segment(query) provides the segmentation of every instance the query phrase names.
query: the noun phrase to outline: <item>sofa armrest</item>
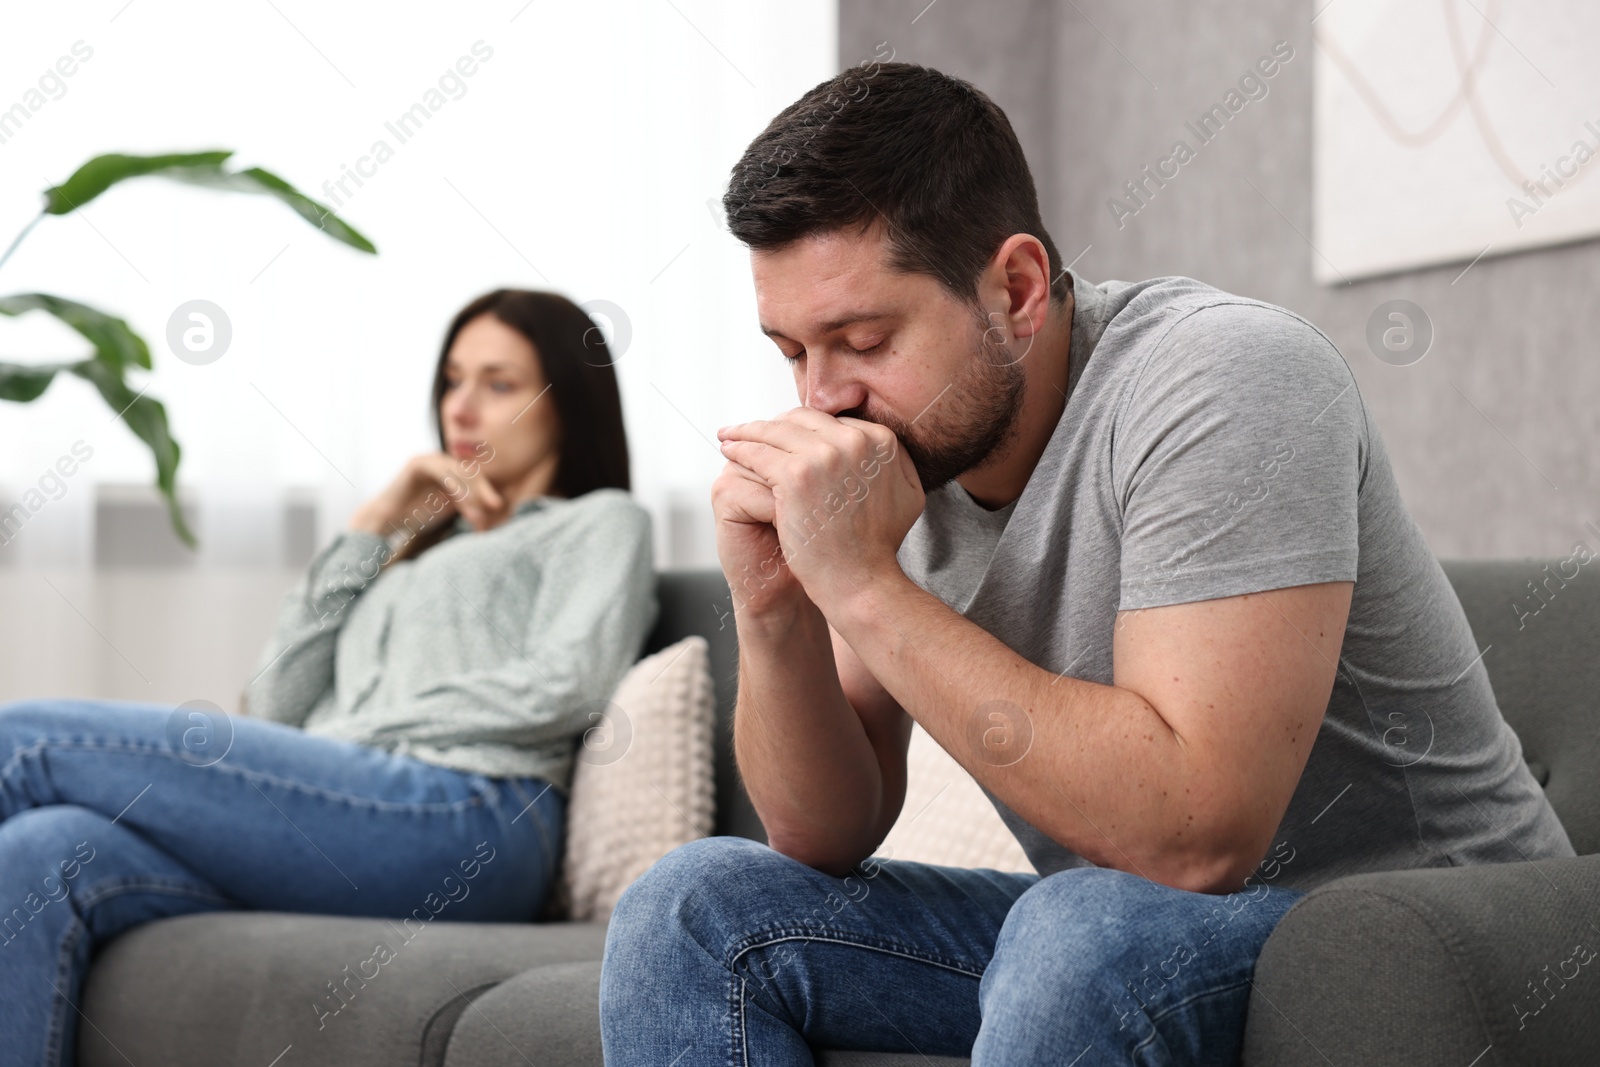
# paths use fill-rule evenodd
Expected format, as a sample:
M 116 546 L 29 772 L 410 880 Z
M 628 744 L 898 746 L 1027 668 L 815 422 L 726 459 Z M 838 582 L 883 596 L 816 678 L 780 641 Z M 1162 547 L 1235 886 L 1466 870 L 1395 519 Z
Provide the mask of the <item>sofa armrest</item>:
M 1600 854 L 1576 858 L 1369 874 L 1342 878 L 1318 888 L 1293 905 L 1270 937 L 1257 963 L 1244 1044 L 1244 1067 L 1346 1064 L 1381 1065 L 1450 1064 L 1477 1067 L 1494 1065 L 1600 1063 Z

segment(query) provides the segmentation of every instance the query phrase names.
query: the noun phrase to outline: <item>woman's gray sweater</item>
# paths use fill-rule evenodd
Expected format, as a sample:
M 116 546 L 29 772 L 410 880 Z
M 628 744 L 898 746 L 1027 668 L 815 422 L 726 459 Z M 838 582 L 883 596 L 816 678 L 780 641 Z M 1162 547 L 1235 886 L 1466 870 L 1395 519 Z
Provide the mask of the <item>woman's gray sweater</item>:
M 604 488 L 570 499 L 545 496 L 526 501 L 500 526 L 477 533 L 460 517 L 454 534 L 415 558 L 378 570 L 391 553 L 384 537 L 346 529 L 315 557 L 305 577 L 285 597 L 276 630 L 244 692 L 249 714 L 304 728 L 307 733 L 353 741 L 455 769 L 497 777 L 538 775 L 568 792 L 576 739 L 592 725 L 628 669 L 638 659 L 657 614 L 650 516 L 628 493 Z

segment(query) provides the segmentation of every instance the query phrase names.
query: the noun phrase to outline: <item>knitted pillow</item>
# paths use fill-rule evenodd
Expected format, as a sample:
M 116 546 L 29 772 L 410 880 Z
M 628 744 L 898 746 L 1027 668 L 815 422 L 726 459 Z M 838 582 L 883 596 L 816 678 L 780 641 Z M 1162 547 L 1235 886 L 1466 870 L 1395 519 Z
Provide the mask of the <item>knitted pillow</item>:
M 908 750 L 908 778 L 905 802 L 901 814 L 876 853 L 880 857 L 950 866 L 1030 873 L 1035 871 L 1016 839 L 971 775 L 919 725 L 914 723 Z
M 714 701 L 707 640 L 695 634 L 639 661 L 626 674 L 613 695 L 602 722 L 597 715 L 577 747 L 567 810 L 564 857 L 545 917 L 586 921 L 606 921 L 623 889 L 672 848 L 712 833 L 714 812 L 713 755 Z

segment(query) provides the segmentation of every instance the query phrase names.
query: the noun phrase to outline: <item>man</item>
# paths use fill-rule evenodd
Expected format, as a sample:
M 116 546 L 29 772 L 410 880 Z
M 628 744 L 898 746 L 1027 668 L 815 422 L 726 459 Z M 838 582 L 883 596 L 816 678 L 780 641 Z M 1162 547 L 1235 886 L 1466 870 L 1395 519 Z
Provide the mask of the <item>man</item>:
M 1178 277 L 1094 285 L 1065 268 L 1040 219 L 1032 177 L 1004 113 L 968 83 L 914 65 L 886 64 L 821 84 L 777 117 L 737 164 L 725 203 L 732 232 L 749 246 L 762 328 L 791 363 L 801 407 L 719 432 L 728 465 L 713 487 L 719 556 L 734 593 L 740 656 L 734 751 L 771 845 L 718 837 L 677 848 L 627 890 L 611 920 L 600 991 L 608 1064 L 811 1064 L 813 1047 L 967 1055 L 978 1065 L 1231 1063 L 1238 1057 L 1255 958 L 1275 923 L 1306 890 L 1346 873 L 1574 854 L 1501 715 L 1462 609 L 1400 498 L 1381 439 L 1335 346 L 1292 312 Z M 1026 850 L 1037 875 L 948 868 L 871 856 L 901 812 L 913 719 L 972 774 Z

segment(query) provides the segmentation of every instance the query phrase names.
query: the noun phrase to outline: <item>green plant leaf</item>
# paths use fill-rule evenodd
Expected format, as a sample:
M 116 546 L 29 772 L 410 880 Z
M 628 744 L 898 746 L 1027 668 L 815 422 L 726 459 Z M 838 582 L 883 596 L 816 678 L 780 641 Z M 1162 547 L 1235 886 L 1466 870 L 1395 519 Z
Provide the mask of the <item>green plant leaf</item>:
M 45 191 L 47 214 L 64 215 L 86 204 L 117 183 L 132 178 L 155 174 L 174 168 L 202 166 L 218 169 L 233 153 L 230 149 L 195 153 L 137 156 L 114 153 L 94 157 L 82 165 L 64 182 Z
M 0 400 L 24 403 L 34 400 L 48 388 L 58 371 L 65 368 L 66 364 L 28 365 L 0 362 Z
M 152 364 L 147 344 L 124 320 L 72 300 L 42 293 L 27 293 L 0 297 L 0 314 L 14 316 L 36 310 L 46 311 L 76 331 L 94 346 L 97 358 L 120 373 L 131 364 L 151 370 Z
M 336 239 L 369 254 L 376 254 L 376 248 L 371 241 L 347 224 L 323 204 L 305 195 L 277 176 L 259 167 L 251 167 L 242 172 L 260 184 L 268 194 L 277 197 L 308 221 L 326 231 Z
M 46 190 L 46 214 L 66 214 L 121 181 L 134 177 L 155 176 L 210 188 L 272 196 L 286 203 L 300 216 L 335 239 L 361 251 L 376 254 L 376 249 L 370 240 L 338 217 L 332 209 L 309 197 L 279 177 L 257 166 L 234 172 L 223 168 L 232 151 L 218 151 L 150 156 L 107 154 L 89 160 L 63 184 Z
M 261 168 L 255 167 L 235 172 L 195 167 L 174 171 L 168 176 L 176 180 L 207 187 L 274 196 L 290 206 L 301 217 L 338 240 L 362 251 L 376 254 L 376 248 L 368 239 L 333 213 L 332 209 L 306 196 L 279 177 Z
M 157 466 L 156 484 L 166 501 L 172 526 L 181 539 L 193 549 L 198 542 L 185 522 L 176 496 L 176 473 L 181 456 L 180 446 L 170 435 L 165 408 L 160 402 L 134 392 L 124 381 L 120 372 L 98 359 L 89 359 L 66 365 L 62 368 L 90 382 L 136 435 L 149 446 Z
M 15 316 L 31 311 L 47 311 L 76 330 L 94 346 L 95 357 L 74 362 L 32 365 L 0 363 L 0 399 L 28 403 L 44 393 L 58 372 L 67 371 L 93 384 L 104 400 L 150 449 L 157 468 L 156 485 L 165 498 L 174 530 L 192 549 L 198 542 L 185 523 L 176 498 L 176 473 L 182 451 L 170 432 L 164 405 L 131 389 L 124 379 L 124 373 L 131 365 L 149 369 L 151 364 L 147 343 L 122 320 L 75 301 L 40 293 L 0 296 L 0 314 Z

